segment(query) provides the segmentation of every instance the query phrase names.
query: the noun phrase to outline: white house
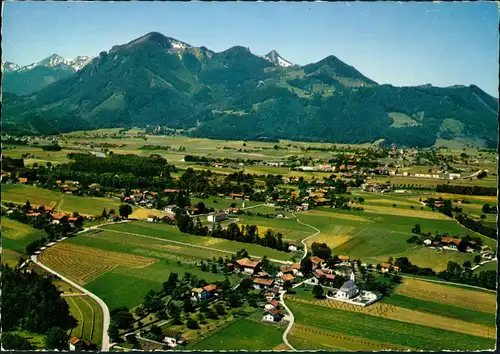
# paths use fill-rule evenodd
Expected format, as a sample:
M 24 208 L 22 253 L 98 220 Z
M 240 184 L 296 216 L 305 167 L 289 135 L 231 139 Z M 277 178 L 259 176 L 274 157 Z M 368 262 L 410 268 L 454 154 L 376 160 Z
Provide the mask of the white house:
M 422 242 L 427 246 L 428 246 L 432 244 L 432 241 L 430 239 L 426 239 Z
M 267 314 L 263 316 L 262 320 L 265 321 L 270 322 L 274 322 L 274 316 L 271 314 Z
M 180 332 L 176 333 L 177 332 L 169 332 L 171 333 L 166 333 L 164 338 L 163 341 L 164 342 L 171 348 L 175 347 L 179 344 L 182 343 L 183 338 L 182 340 L 181 334 Z
M 175 211 L 178 207 L 175 205 L 170 205 L 166 207 L 165 208 L 164 210 L 169 213 L 175 213 Z
M 289 242 L 288 250 L 291 251 L 297 251 L 297 247 L 296 243 L 292 241 L 293 242 Z
M 211 214 L 207 216 L 207 221 L 210 222 L 219 222 L 227 219 L 227 214 L 223 212 L 221 213 L 217 213 Z

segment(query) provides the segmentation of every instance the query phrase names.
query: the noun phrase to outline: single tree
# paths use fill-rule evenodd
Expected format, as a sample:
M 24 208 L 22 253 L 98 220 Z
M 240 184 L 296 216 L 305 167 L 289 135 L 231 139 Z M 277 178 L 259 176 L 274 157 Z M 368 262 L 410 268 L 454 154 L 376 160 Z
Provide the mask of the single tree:
M 475 264 L 479 264 L 480 263 L 482 258 L 481 255 L 475 255 L 473 260 Z
M 324 294 L 323 287 L 320 285 L 316 285 L 312 288 L 312 292 L 315 298 L 319 299 L 323 297 L 323 292 Z
M 192 329 L 198 329 L 199 327 L 198 323 L 197 322 L 197 321 L 192 318 L 190 318 L 188 319 L 186 324 L 187 328 Z
M 128 217 L 132 212 L 132 207 L 128 204 L 123 204 L 119 206 L 119 212 L 120 216 L 125 217 L 123 218 L 128 218 Z

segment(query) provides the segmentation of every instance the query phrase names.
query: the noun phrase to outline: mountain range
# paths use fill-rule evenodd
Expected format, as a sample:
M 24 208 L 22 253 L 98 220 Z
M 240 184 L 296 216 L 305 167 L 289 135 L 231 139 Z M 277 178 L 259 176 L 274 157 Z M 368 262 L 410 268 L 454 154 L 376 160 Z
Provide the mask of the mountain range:
M 495 146 L 498 138 L 497 118 L 498 100 L 487 94 L 475 85 L 442 88 L 426 85 L 411 87 L 395 87 L 391 85 L 380 85 L 333 55 L 304 66 L 295 65 L 283 58 L 274 50 L 263 56 L 254 55 L 247 47 L 235 46 L 221 52 L 215 52 L 205 47 L 195 47 L 181 41 L 153 32 L 122 45 L 115 45 L 107 52 L 102 52 L 79 70 L 72 72 L 42 88 L 24 95 L 17 95 L 4 88 L 3 127 L 5 131 L 20 134 L 52 134 L 69 131 L 111 127 L 150 126 L 165 126 L 184 130 L 191 136 L 225 139 L 267 140 L 284 139 L 346 143 L 362 143 L 384 139 L 384 143 L 412 146 L 431 146 L 439 139 L 469 138 L 488 146 Z
M 39 62 L 30 64 L 25 66 L 20 66 L 14 63 L 2 61 L 2 76 L 3 74 L 2 87 L 2 91 L 22 95 L 29 94 L 37 91 L 60 79 L 67 77 L 79 70 L 80 70 L 93 59 L 89 56 L 78 56 L 73 59 L 66 59 L 56 54 L 52 55 L 44 59 Z

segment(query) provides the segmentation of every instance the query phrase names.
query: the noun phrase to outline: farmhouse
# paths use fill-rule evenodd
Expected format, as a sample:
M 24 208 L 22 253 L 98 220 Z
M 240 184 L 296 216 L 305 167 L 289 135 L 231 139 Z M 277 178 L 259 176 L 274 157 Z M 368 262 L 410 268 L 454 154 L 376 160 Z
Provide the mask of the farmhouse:
M 28 183 L 28 179 L 26 178 L 18 178 L 19 183 L 23 183 L 24 184 Z
M 272 279 L 254 278 L 253 281 L 253 287 L 256 289 L 266 289 L 272 286 L 273 286 L 274 282 Z
M 288 248 L 289 251 L 297 251 L 297 246 L 295 241 L 289 241 L 288 244 L 289 245 Z
M 311 264 L 312 262 L 313 269 L 320 268 L 322 267 L 325 260 L 322 259 L 316 256 L 314 256 L 310 258 Z
M 441 240 L 441 244 L 443 247 L 443 249 L 452 250 L 458 250 L 458 248 L 457 248 L 461 241 L 460 239 L 455 238 L 443 237 Z
M 382 273 L 384 273 L 388 272 L 392 270 L 392 264 L 388 263 L 382 263 L 381 265 L 381 269 Z
M 77 337 L 73 337 L 70 339 L 69 346 L 70 351 L 75 351 L 86 350 L 90 345 L 89 341 L 83 340 Z
M 259 262 L 257 261 L 253 261 L 248 258 L 244 258 L 242 259 L 236 261 L 236 262 L 239 266 L 241 271 L 249 274 L 253 274 L 255 272 L 259 270 Z
M 169 213 L 175 213 L 175 211 L 178 207 L 175 205 L 170 205 L 166 207 L 165 206 L 164 210 Z
M 283 313 L 275 308 L 269 311 L 264 315 L 262 319 L 263 321 L 274 322 L 278 322 L 282 319 L 283 315 Z
M 181 191 L 178 189 L 165 189 L 164 192 L 165 193 L 169 194 L 174 193 L 178 193 Z
M 215 213 L 207 216 L 207 221 L 210 222 L 219 222 L 227 219 L 227 214 L 222 212 L 223 213 Z
M 241 200 L 245 198 L 245 195 L 243 194 L 234 193 L 230 194 L 231 199 L 237 199 Z
M 290 281 L 290 282 L 296 279 L 295 278 L 293 275 L 289 274 L 283 274 L 279 277 L 281 278 L 283 282 Z
M 191 291 L 191 299 L 194 301 L 202 300 L 206 300 L 212 298 L 215 294 L 217 288 L 216 285 L 210 284 L 208 285 L 207 285 L 202 288 L 193 288 Z
M 59 223 L 67 221 L 68 219 L 67 215 L 66 215 L 62 213 L 57 212 L 52 214 L 51 215 L 51 216 L 53 220 L 52 224 L 59 224 Z

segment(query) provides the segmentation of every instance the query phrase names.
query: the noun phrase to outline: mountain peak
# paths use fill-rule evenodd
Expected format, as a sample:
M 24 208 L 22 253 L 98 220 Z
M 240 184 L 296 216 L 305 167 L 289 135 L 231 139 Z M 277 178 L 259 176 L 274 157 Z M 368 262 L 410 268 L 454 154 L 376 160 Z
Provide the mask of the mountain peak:
M 263 57 L 265 59 L 277 66 L 286 67 L 294 66 L 294 64 L 286 60 L 282 57 L 280 55 L 277 51 L 273 49 L 267 54 Z

